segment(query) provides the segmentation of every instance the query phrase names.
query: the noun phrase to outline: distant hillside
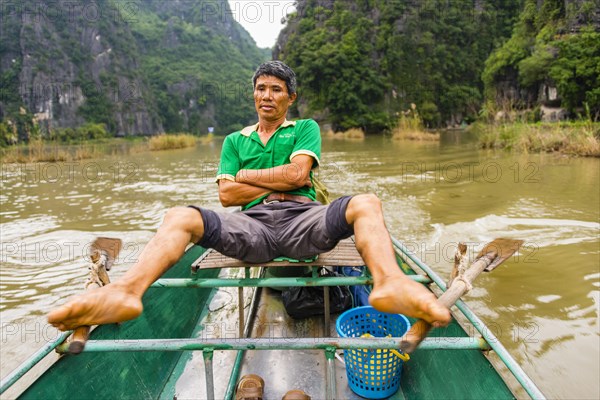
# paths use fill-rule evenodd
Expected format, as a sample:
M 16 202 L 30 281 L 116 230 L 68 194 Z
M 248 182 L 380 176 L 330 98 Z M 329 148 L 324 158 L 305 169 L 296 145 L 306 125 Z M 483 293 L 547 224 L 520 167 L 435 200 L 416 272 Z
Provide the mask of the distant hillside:
M 464 121 L 469 122 L 477 118 L 488 95 L 493 91 L 500 94 L 498 102 L 507 91 L 501 89 L 502 85 L 518 93 L 526 83 L 533 94 L 547 78 L 562 80 L 564 69 L 553 72 L 538 69 L 536 62 L 517 64 L 532 55 L 547 61 L 561 50 L 566 55 L 572 40 L 583 42 L 597 38 L 598 27 L 595 34 L 577 36 L 589 20 L 588 15 L 598 15 L 598 1 L 536 0 L 461 0 L 445 1 L 423 0 L 298 0 L 296 13 L 288 18 L 288 24 L 279 37 L 273 56 L 288 62 L 299 73 L 300 97 L 297 110 L 300 116 L 313 116 L 323 122 L 330 122 L 336 131 L 360 126 L 368 132 L 380 132 L 393 126 L 400 112 L 407 110 L 414 104 L 429 127 L 455 126 Z M 513 32 L 533 18 L 538 26 L 528 31 L 525 40 L 520 36 L 515 41 Z M 573 36 L 562 46 L 544 47 L 552 35 Z M 569 62 L 580 63 L 584 57 L 592 65 L 594 49 L 587 54 L 568 55 Z M 564 93 L 565 101 L 576 88 L 559 84 L 558 91 Z M 581 104 L 583 94 L 579 93 L 575 103 Z M 538 34 L 547 38 L 540 42 Z M 589 102 L 594 94 L 587 94 Z M 590 80 L 583 85 L 594 85 Z M 509 45 L 509 55 L 504 49 Z M 598 46 L 599 39 L 591 47 Z
M 302 89 L 299 109 L 300 115 L 315 114 L 321 119 L 332 123 L 335 129 L 361 127 L 374 133 L 389 128 L 396 122 L 398 112 L 409 109 L 413 102 L 429 126 L 452 125 L 476 116 L 483 97 L 483 86 L 480 77 L 485 61 L 493 49 L 509 36 L 521 6 L 521 0 L 494 1 L 490 0 L 419 1 L 407 0 L 386 1 L 382 0 L 299 0 L 296 14 L 289 18 L 288 25 L 279 38 L 274 54 L 297 68 Z
M 208 126 L 215 126 L 218 133 L 227 133 L 254 119 L 250 80 L 253 70 L 266 57 L 245 30 L 233 20 L 226 0 L 158 1 L 99 0 L 91 2 L 21 0 L 15 3 L 2 1 L 3 16 L 0 30 L 0 117 L 3 123 L 22 128 L 28 120 L 35 119 L 43 132 L 56 128 L 76 127 L 86 123 L 103 123 L 114 135 L 149 135 L 165 131 L 207 132 Z M 26 140 L 30 132 L 26 129 L 19 129 L 20 140 Z
M 510 39 L 492 54 L 487 61 L 483 75 L 487 97 L 500 108 L 533 109 L 539 110 L 540 106 L 561 107 L 570 113 L 579 112 L 586 113 L 585 106 L 593 119 L 600 119 L 600 1 L 564 0 L 547 0 L 541 3 L 536 0 L 527 0 Z
M 226 0 L 178 1 L 149 0 L 145 2 L 137 18 L 129 24 L 139 47 L 141 70 L 147 81 L 157 105 L 165 129 L 172 132 L 183 131 L 205 134 L 208 126 L 215 126 L 220 133 L 229 133 L 256 118 L 252 98 L 251 76 L 258 65 L 265 60 L 265 55 L 250 36 L 233 18 Z M 128 0 L 120 0 L 126 4 Z

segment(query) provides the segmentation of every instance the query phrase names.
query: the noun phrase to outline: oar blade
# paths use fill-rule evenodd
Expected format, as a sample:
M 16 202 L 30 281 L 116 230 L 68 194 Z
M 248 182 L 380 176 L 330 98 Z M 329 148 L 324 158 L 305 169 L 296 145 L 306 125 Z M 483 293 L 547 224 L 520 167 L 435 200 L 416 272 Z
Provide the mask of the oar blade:
M 460 272 L 458 277 L 454 279 L 452 284 L 448 288 L 438 299 L 440 303 L 450 308 L 463 294 L 467 292 L 472 282 L 483 271 L 490 271 L 514 254 L 525 241 L 502 238 L 498 238 L 485 245 L 476 258 L 476 259 L 467 269 Z M 415 350 L 428 333 L 432 326 L 427 322 L 421 319 L 415 322 L 407 333 L 400 347 L 406 353 L 410 353 Z
M 122 243 L 121 239 L 113 238 L 99 237 L 94 240 L 91 247 L 91 251 L 93 252 L 97 250 L 101 252 L 105 252 L 108 258 L 107 263 L 105 267 L 107 271 L 110 270 L 114 261 L 117 257 L 122 247 Z
M 498 238 L 485 245 L 483 249 L 478 253 L 477 259 L 489 253 L 495 253 L 496 255 L 494 259 L 484 271 L 490 272 L 518 251 L 521 246 L 524 242 L 523 240 L 518 240 L 503 238 Z

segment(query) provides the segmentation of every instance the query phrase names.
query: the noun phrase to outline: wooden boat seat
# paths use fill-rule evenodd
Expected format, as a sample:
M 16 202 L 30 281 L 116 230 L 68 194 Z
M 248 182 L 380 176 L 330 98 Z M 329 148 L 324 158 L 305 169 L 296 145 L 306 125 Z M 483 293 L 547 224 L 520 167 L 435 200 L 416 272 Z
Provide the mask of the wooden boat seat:
M 304 260 L 276 259 L 269 262 L 257 265 L 249 263 L 226 256 L 214 250 L 206 252 L 200 257 L 192 263 L 191 267 L 193 272 L 200 270 L 215 268 L 233 268 L 258 266 L 269 267 L 285 267 L 326 266 L 361 266 L 365 265 L 364 261 L 356 249 L 355 243 L 352 237 L 339 242 L 335 248 L 328 252 L 321 254 L 314 260 Z
M 210 249 L 192 263 L 191 268 L 193 274 L 200 270 L 219 268 L 240 268 L 261 266 L 264 267 L 300 267 L 331 266 L 364 266 L 365 264 L 362 258 L 355 247 L 354 237 L 339 242 L 335 248 L 328 252 L 320 254 L 316 259 L 308 260 L 296 260 L 285 258 L 279 258 L 266 263 L 258 264 L 249 263 L 233 258 L 224 255 L 212 249 Z M 324 336 L 327 336 L 330 331 L 330 318 L 329 287 L 324 286 Z M 241 285 L 238 289 L 239 337 L 243 337 L 244 331 L 244 307 L 243 292 L 244 288 Z

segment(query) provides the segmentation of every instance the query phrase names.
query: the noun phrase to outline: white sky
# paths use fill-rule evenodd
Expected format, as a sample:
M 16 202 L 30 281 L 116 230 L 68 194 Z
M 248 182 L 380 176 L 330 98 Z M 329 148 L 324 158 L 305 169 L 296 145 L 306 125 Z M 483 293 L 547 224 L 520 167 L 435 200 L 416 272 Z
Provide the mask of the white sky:
M 228 0 L 231 8 L 234 19 L 242 25 L 250 34 L 254 39 L 259 47 L 273 47 L 279 33 L 284 25 L 281 24 L 281 19 L 296 9 L 293 6 L 294 0 Z

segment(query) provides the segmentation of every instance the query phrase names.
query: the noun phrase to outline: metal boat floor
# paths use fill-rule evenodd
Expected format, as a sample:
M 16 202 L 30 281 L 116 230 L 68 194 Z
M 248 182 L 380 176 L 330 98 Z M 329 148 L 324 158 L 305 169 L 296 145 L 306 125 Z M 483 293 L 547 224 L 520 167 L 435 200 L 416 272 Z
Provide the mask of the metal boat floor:
M 243 361 L 240 376 L 251 373 L 260 375 L 265 381 L 265 387 L 264 400 L 279 399 L 289 390 L 296 389 L 302 389 L 314 399 L 326 399 L 326 358 L 323 350 L 262 350 L 260 351 L 247 351 Z M 334 321 L 338 315 L 332 315 L 330 331 L 324 336 L 324 316 L 318 316 L 299 320 L 295 320 L 288 316 L 281 301 L 281 292 L 264 287 L 253 326 L 252 337 L 259 338 L 288 338 L 291 342 L 298 338 L 304 338 L 337 337 Z M 340 361 L 336 359 L 337 394 L 339 399 L 363 399 L 351 391 L 347 384 L 345 368 Z

